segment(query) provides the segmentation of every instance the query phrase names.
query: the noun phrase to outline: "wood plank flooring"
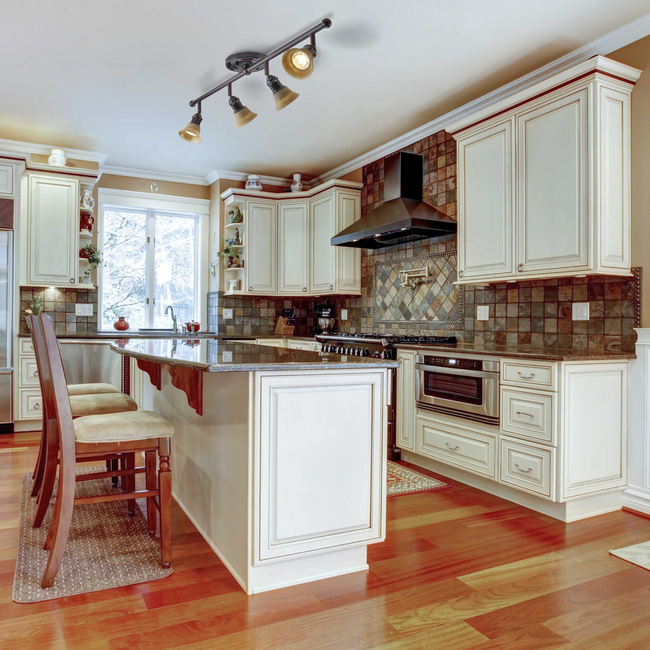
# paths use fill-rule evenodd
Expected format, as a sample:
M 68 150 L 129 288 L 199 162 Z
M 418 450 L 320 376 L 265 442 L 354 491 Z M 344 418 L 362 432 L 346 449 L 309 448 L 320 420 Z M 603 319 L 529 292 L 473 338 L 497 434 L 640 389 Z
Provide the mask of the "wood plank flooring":
M 179 508 L 174 506 L 173 533 L 174 575 L 165 580 L 29 605 L 17 605 L 11 600 L 22 475 L 34 466 L 38 436 L 34 434 L 0 435 L 0 648 L 24 649 L 77 648 L 85 650 L 118 650 L 140 648 L 292 650 L 379 648 L 394 650 L 437 648 L 445 650 L 480 649 L 650 649 L 650 572 L 607 554 L 610 549 L 650 540 L 650 519 L 626 512 L 612 513 L 568 525 L 456 482 L 451 489 L 388 499 L 388 541 L 369 547 L 370 571 L 247 597 Z

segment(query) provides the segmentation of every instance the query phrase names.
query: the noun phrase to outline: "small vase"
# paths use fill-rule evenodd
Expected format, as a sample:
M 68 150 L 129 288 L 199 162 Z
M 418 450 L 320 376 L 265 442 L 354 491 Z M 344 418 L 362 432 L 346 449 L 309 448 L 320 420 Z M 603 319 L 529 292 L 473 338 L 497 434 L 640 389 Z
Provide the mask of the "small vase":
M 90 212 L 81 212 L 80 219 L 80 229 L 83 230 L 88 231 L 88 233 L 92 233 L 93 226 L 94 222 L 94 218 Z
M 116 330 L 120 331 L 124 331 L 129 329 L 129 323 L 125 321 L 125 317 L 121 316 L 123 317 L 118 317 L 118 321 L 115 322 L 113 326 Z
M 48 164 L 54 166 L 65 167 L 69 165 L 68 160 L 66 159 L 64 150 L 60 149 L 52 149 L 51 154 L 48 158 Z
M 302 191 L 303 187 L 303 186 L 301 182 L 301 174 L 293 174 L 293 179 L 294 179 L 291 185 L 291 191 L 293 192 L 297 192 Z
M 81 198 L 80 205 L 81 210 L 84 210 L 92 213 L 95 205 L 95 201 L 92 195 L 93 189 L 84 189 L 83 194 Z
M 259 175 L 250 174 L 247 181 L 245 185 L 245 189 L 256 190 L 261 191 L 263 188 L 263 186 Z

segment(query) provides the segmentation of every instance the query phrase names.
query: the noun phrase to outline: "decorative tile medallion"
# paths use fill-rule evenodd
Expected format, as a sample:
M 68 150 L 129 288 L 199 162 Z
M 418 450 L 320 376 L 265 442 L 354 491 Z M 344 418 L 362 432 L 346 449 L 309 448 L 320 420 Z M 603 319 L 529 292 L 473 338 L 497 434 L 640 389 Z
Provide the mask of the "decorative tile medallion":
M 429 328 L 445 328 L 450 325 L 462 325 L 463 313 L 463 288 L 452 284 L 456 279 L 456 253 L 446 252 L 415 258 L 398 259 L 375 265 L 375 308 L 374 319 L 375 323 L 390 323 L 427 324 Z M 400 273 L 405 270 L 419 270 L 428 268 L 429 276 L 413 278 L 414 288 L 408 288 L 402 284 Z

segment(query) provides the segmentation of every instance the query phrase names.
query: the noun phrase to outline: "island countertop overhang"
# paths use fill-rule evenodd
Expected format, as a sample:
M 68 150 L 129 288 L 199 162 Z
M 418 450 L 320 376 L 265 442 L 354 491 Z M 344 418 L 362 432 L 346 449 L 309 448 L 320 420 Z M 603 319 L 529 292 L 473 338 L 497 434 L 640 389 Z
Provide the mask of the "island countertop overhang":
M 397 368 L 399 364 L 396 360 L 363 358 L 351 356 L 257 345 L 253 343 L 243 343 L 211 339 L 191 340 L 149 338 L 151 339 L 118 339 L 111 344 L 111 349 L 116 353 L 144 361 L 189 368 L 206 372 L 247 372 L 270 371 L 327 370 L 352 369 Z

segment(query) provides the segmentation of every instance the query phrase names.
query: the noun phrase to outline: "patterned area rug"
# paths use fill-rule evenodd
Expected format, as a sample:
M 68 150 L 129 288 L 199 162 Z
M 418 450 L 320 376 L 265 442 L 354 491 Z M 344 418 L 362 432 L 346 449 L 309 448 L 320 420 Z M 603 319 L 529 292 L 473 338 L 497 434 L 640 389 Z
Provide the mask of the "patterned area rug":
M 444 489 L 451 487 L 450 484 L 443 482 L 397 464 L 388 460 L 387 477 L 387 497 Z
M 160 562 L 160 540 L 152 540 L 149 536 L 144 516 L 138 507 L 133 517 L 128 515 L 126 501 L 75 506 L 70 534 L 62 563 L 53 586 L 43 590 L 40 585 L 49 553 L 43 549 L 53 512 L 54 498 L 50 504 L 42 526 L 37 529 L 31 527 L 37 500 L 30 496 L 33 483 L 30 472 L 23 476 L 17 560 L 13 590 L 13 600 L 18 603 L 31 603 L 161 579 L 172 575 L 172 568 L 164 569 Z M 77 483 L 76 496 L 81 497 L 120 492 L 108 478 Z M 100 466 L 78 468 L 77 473 L 90 473 L 106 470 Z
M 609 553 L 624 560 L 637 565 L 645 569 L 650 570 L 650 541 L 615 550 L 610 550 Z

